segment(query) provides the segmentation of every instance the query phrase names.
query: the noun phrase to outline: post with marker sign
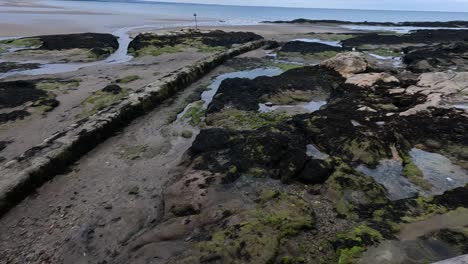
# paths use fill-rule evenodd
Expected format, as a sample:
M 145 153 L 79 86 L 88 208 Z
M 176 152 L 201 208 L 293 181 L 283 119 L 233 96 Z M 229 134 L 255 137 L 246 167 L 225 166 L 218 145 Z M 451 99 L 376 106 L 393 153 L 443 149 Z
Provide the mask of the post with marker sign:
M 193 17 L 194 15 L 195 25 L 195 29 L 198 30 L 197 18 L 197 14 L 195 12 L 194 14 Z

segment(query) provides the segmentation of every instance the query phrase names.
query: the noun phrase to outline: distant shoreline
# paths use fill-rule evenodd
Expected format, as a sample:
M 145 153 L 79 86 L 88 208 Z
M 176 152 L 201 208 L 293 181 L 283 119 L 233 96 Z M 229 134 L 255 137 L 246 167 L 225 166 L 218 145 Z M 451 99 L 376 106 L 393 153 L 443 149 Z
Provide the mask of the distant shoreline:
M 438 17 L 431 13 L 419 12 L 417 16 L 412 12 L 349 10 L 315 9 L 308 10 L 272 7 L 259 8 L 253 7 L 188 4 L 176 4 L 154 3 L 153 7 L 148 8 L 150 3 L 143 4 L 139 3 L 90 1 L 89 2 L 32 0 L 0 0 L 0 37 L 13 37 L 54 34 L 93 32 L 111 33 L 116 30 L 128 27 L 139 27 L 149 25 L 158 28 L 170 27 L 174 28 L 191 26 L 193 22 L 193 13 L 197 13 L 199 24 L 203 26 L 236 28 L 240 30 L 246 26 L 255 26 L 264 21 L 271 21 L 276 23 L 267 27 L 284 27 L 280 21 L 296 20 L 300 17 L 313 17 L 317 23 L 300 26 L 307 27 L 313 32 L 317 26 L 324 26 L 339 28 L 340 26 L 317 22 L 342 21 L 348 23 L 361 24 L 369 22 L 350 22 L 355 20 L 364 21 L 375 21 L 380 24 L 388 20 L 392 27 L 396 24 L 395 20 L 408 21 L 409 18 L 425 21 L 429 18 L 441 20 L 468 20 L 468 13 L 452 17 L 452 13 L 437 13 Z M 299 26 L 299 23 L 291 23 L 289 28 Z

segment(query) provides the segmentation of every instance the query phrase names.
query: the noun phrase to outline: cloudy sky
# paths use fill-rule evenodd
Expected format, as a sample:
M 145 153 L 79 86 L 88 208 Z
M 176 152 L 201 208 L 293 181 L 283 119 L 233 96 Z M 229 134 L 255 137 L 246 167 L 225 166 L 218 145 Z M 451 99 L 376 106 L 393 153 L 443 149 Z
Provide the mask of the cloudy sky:
M 249 5 L 266 6 L 306 7 L 321 8 L 335 8 L 358 9 L 400 10 L 417 10 L 448 11 L 453 11 L 468 12 L 468 0 L 324 0 L 258 0 L 187 0 L 159 0 L 166 2 L 204 3 L 211 4 Z

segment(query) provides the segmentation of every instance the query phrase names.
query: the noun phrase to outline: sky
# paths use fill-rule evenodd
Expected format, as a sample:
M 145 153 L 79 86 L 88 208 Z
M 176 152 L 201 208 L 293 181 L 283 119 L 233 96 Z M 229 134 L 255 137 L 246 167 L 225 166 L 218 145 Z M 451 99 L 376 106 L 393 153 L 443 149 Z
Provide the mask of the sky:
M 410 10 L 433 11 L 443 11 L 468 12 L 468 0 L 324 0 L 257 0 L 176 0 L 159 0 L 165 2 L 178 2 L 191 3 L 214 4 L 239 5 L 266 6 L 300 7 L 323 8 L 363 9 L 392 10 Z

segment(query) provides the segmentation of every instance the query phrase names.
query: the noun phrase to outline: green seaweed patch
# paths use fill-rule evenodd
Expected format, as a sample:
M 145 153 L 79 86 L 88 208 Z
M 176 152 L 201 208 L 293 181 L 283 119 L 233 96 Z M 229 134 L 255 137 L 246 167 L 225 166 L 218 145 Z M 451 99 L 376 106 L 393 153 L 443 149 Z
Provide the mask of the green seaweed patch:
M 360 214 L 360 207 L 374 205 L 372 206 L 385 205 L 389 202 L 385 194 L 385 189 L 380 185 L 375 182 L 372 178 L 357 172 L 344 163 L 337 160 L 338 164 L 335 171 L 326 182 L 327 194 L 331 199 L 335 205 L 335 209 L 340 216 L 351 219 L 358 219 Z
M 276 112 L 258 113 L 233 109 L 224 109 L 223 111 L 218 113 L 212 114 L 208 117 L 207 121 L 208 125 L 216 127 L 221 127 L 230 129 L 245 130 L 255 130 L 261 127 L 270 126 L 274 127 L 290 117 L 284 112 Z
M 389 155 L 380 142 L 369 137 L 370 138 L 364 139 L 354 139 L 350 141 L 344 146 L 343 151 L 347 157 L 349 159 L 354 162 L 360 162 L 370 166 L 374 166 L 378 164 L 381 159 L 389 156 Z
M 194 126 L 199 126 L 203 119 L 205 115 L 206 109 L 202 106 L 204 106 L 204 102 L 202 101 L 196 101 L 198 102 L 194 102 L 191 106 L 186 112 L 183 117 L 184 119 L 188 119 L 190 124 Z
M 126 76 L 122 78 L 117 79 L 116 82 L 120 84 L 126 84 L 137 80 L 140 79 L 140 76 L 136 75 L 128 75 L 130 76 Z
M 36 88 L 46 91 L 65 90 L 65 91 L 71 89 L 77 88 L 80 84 L 80 80 L 75 79 L 68 81 L 50 80 L 46 80 L 36 83 Z
M 0 41 L 0 44 L 2 44 L 20 48 L 22 47 L 27 48 L 36 48 L 40 47 L 43 43 L 42 42 L 39 38 L 21 38 L 17 39 L 13 39 L 5 40 Z
M 366 251 L 367 247 L 377 244 L 384 239 L 383 235 L 377 230 L 369 226 L 365 223 L 362 223 L 350 230 L 350 231 L 338 234 L 334 242 L 337 248 L 337 253 L 339 257 L 338 264 L 344 264 L 355 263 L 364 251 Z
M 193 137 L 193 132 L 189 130 L 184 130 L 183 132 L 182 130 L 181 136 L 184 138 L 188 139 Z
M 289 71 L 289 70 L 299 68 L 304 67 L 303 65 L 299 64 L 289 63 L 284 62 L 280 63 L 272 63 L 271 66 L 279 68 L 284 72 Z
M 164 54 L 170 54 L 182 52 L 189 48 L 193 48 L 200 52 L 205 53 L 215 53 L 227 50 L 225 49 L 227 48 L 219 46 L 215 47 L 211 47 L 204 44 L 200 38 L 196 38 L 192 39 L 185 39 L 182 43 L 171 46 L 169 45 L 163 46 L 151 45 L 159 42 L 151 42 L 149 45 L 137 50 L 129 49 L 129 53 L 134 55 L 138 57 L 145 56 L 158 56 Z
M 107 107 L 119 102 L 129 94 L 130 89 L 122 89 L 119 93 L 115 94 L 102 91 L 98 91 L 84 100 L 82 103 L 84 109 L 83 110 L 79 117 L 83 118 L 88 117 Z
M 422 172 L 413 161 L 411 157 L 407 154 L 405 153 L 399 156 L 401 156 L 403 160 L 403 173 L 405 177 L 407 177 L 410 182 L 419 187 L 427 191 L 431 190 L 433 186 L 425 179 L 423 174 Z
M 282 245 L 281 241 L 285 238 L 293 236 L 304 230 L 311 230 L 314 226 L 315 220 L 313 211 L 306 201 L 300 197 L 292 194 L 268 190 L 266 195 L 261 193 L 260 198 L 256 209 L 243 211 L 233 216 L 226 220 L 224 225 L 214 232 L 209 240 L 197 243 L 190 257 L 178 261 L 178 263 L 187 263 L 202 262 L 215 258 L 225 263 L 273 263 L 277 256 L 279 249 Z
M 129 146 L 125 147 L 121 154 L 121 157 L 130 160 L 135 160 L 141 158 L 144 153 L 146 152 L 147 148 L 147 146 L 145 145 L 137 145 L 135 146 Z
M 433 216 L 443 214 L 448 212 L 449 210 L 445 207 L 435 203 L 434 202 L 432 197 L 418 197 L 412 200 L 414 205 L 410 209 L 406 211 L 404 216 L 400 217 L 402 222 L 409 223 L 421 221 L 428 219 Z
M 177 46 L 166 46 L 162 47 L 148 46 L 133 52 L 134 55 L 138 57 L 147 56 L 159 56 L 163 54 L 170 54 L 182 52 L 183 48 L 179 45 L 175 45 Z M 131 49 L 130 52 L 132 53 Z
M 322 51 L 324 52 L 315 53 L 313 56 L 321 60 L 332 58 L 336 56 L 339 52 L 333 51 Z
M 278 105 L 287 105 L 300 102 L 309 102 L 313 100 L 319 100 L 324 99 L 328 96 L 324 92 L 320 92 L 315 90 L 314 91 L 292 90 L 283 90 L 278 93 L 268 97 L 262 99 L 262 101 L 272 103 Z

